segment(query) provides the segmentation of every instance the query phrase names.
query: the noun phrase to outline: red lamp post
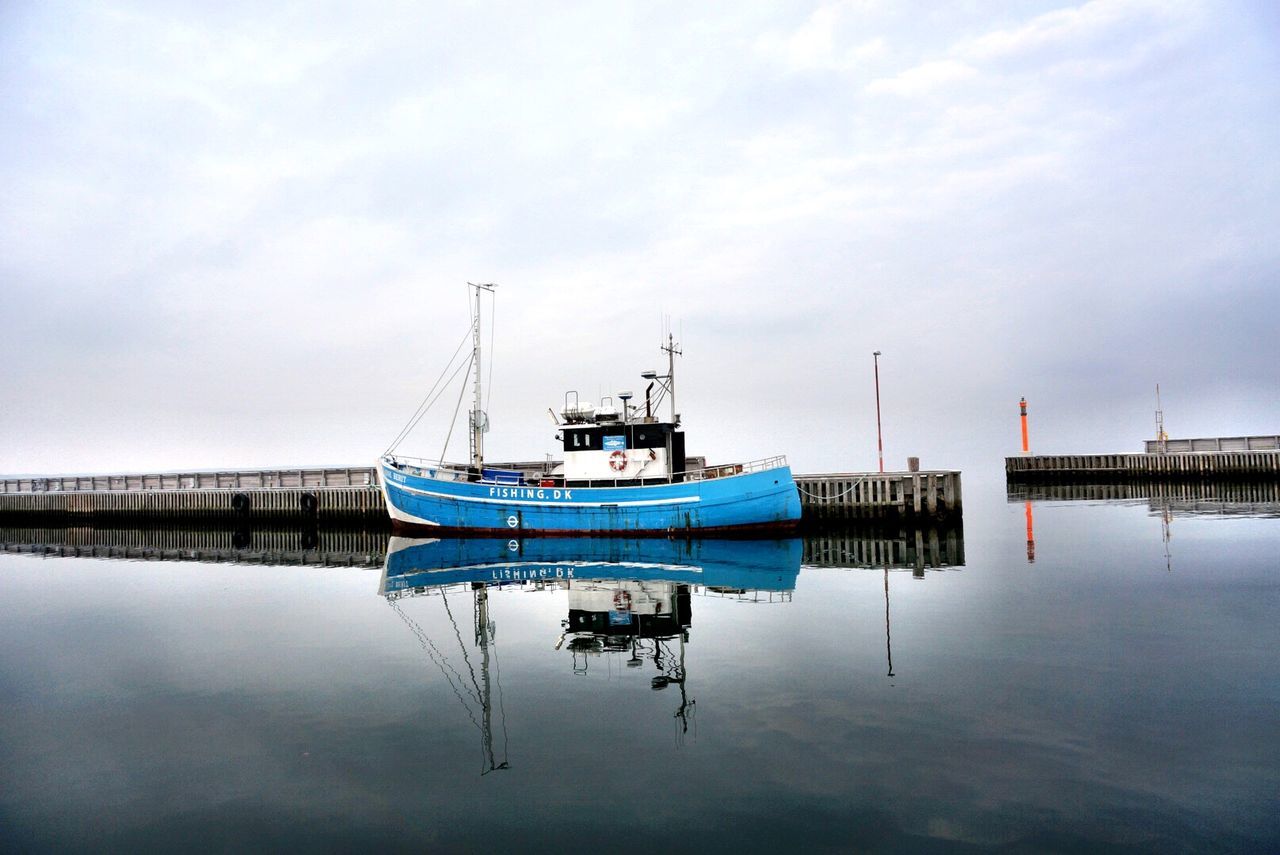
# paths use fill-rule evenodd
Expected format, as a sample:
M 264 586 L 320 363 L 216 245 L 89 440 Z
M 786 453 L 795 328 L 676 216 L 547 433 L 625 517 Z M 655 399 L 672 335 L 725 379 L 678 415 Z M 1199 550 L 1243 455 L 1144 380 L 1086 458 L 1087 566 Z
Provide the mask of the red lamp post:
M 879 468 L 880 473 L 884 473 L 882 432 L 881 427 L 881 418 L 880 397 L 878 371 L 878 357 L 882 354 L 878 350 L 873 353 L 875 372 L 875 381 L 876 401 Z

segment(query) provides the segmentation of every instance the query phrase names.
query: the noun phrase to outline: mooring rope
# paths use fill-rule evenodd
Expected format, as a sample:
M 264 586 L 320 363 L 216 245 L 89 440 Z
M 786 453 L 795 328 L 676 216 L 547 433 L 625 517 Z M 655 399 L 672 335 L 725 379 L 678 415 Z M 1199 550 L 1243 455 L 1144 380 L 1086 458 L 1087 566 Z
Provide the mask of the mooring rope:
M 809 498 L 817 500 L 824 499 L 832 499 L 841 498 L 850 493 L 860 485 L 868 476 L 864 475 L 846 490 L 836 495 L 828 496 L 822 496 L 810 493 L 805 490 L 797 482 L 797 488 L 799 493 Z

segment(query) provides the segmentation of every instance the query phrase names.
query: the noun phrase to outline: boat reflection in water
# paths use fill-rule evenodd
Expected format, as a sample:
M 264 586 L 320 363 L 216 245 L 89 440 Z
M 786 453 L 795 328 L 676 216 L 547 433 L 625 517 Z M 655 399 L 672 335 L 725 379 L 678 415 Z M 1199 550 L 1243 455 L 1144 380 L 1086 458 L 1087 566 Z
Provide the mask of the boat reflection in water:
M 803 554 L 801 539 L 751 540 L 573 538 L 501 539 L 417 539 L 390 537 L 382 592 L 385 596 L 409 589 L 468 583 L 495 585 L 534 583 L 566 583 L 585 580 L 660 581 L 702 586 L 717 591 L 793 591 Z
M 693 594 L 714 595 L 769 602 L 787 601 L 795 587 L 803 552 L 801 540 L 529 539 L 415 539 L 391 537 L 380 591 L 451 685 L 479 731 L 486 765 L 481 774 L 507 767 L 505 739 L 500 753 L 495 751 L 493 691 L 497 670 L 496 627 L 490 613 L 489 590 L 495 588 L 566 591 L 568 608 L 553 649 L 569 653 L 573 674 L 586 675 L 593 657 L 617 657 L 629 668 L 653 667 L 650 685 L 655 691 L 675 687 L 680 697 L 674 714 L 681 737 L 688 729 L 695 703 L 688 693 L 685 649 L 690 640 Z M 440 596 L 453 627 L 468 677 L 463 676 L 421 626 L 404 612 L 398 601 L 413 596 Z M 472 596 L 475 647 L 479 650 L 480 674 L 476 674 L 458 628 L 448 596 L 468 593 Z

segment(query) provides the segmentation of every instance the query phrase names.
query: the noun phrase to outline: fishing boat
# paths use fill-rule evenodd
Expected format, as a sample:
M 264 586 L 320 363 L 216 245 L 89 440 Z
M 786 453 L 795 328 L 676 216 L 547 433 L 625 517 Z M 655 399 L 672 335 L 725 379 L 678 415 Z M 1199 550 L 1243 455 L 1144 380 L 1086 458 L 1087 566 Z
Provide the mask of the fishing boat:
M 681 532 L 724 535 L 770 533 L 795 528 L 801 512 L 797 488 L 785 457 L 777 456 L 751 462 L 690 469 L 686 465 L 684 436 L 675 404 L 675 356 L 681 352 L 670 333 L 662 349 L 668 357 L 668 372 L 642 371 L 641 377 L 649 381 L 644 405 L 630 406 L 631 392 L 620 392 L 621 412 L 608 398 L 597 404 L 580 401 L 576 392 L 566 393 L 555 430 L 564 454 L 563 470 L 535 474 L 486 466 L 483 441 L 488 430 L 481 380 L 481 295 L 496 286 L 468 283 L 475 295 L 470 334 L 473 350 L 468 361 L 475 399 L 469 417 L 471 458 L 468 465 L 394 455 L 395 442 L 379 462 L 380 484 L 393 527 L 399 533 L 442 535 L 668 535 Z M 655 414 L 664 399 L 670 404 L 666 419 Z

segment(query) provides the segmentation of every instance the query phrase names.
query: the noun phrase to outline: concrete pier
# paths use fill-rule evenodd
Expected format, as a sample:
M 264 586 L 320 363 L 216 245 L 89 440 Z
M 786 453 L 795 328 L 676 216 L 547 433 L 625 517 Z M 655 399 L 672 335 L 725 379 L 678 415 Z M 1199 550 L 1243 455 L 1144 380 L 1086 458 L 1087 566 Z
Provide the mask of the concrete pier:
M 1214 480 L 1252 478 L 1280 478 L 1280 450 L 1267 451 L 1063 455 L 1028 455 L 1005 458 L 1007 481 L 1045 481 L 1149 479 L 1203 479 Z
M 17 513 L 90 517 L 97 520 L 162 519 L 206 522 L 252 518 L 256 520 L 351 517 L 385 521 L 386 513 L 377 483 L 376 470 L 371 467 L 321 468 L 202 472 L 140 473 L 130 474 L 0 478 L 0 515 Z
M 51 514 L 90 515 L 103 518 L 126 517 L 182 518 L 210 520 L 226 518 L 354 515 L 386 516 L 380 492 L 373 488 L 333 488 L 313 489 L 283 488 L 274 490 L 238 490 L 232 489 L 189 491 L 91 492 L 0 494 L 0 512 L 37 512 Z

